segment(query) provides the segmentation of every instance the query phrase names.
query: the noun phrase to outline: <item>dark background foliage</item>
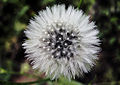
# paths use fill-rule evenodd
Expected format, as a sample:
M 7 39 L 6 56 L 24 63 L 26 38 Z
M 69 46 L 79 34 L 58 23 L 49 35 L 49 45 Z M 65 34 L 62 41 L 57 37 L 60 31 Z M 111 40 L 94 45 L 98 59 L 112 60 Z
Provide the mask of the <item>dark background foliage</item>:
M 16 82 L 20 82 L 24 85 L 30 85 L 34 83 L 34 85 L 80 85 L 84 84 L 95 85 L 120 85 L 120 0 L 0 0 L 0 85 L 19 85 L 20 83 L 14 83 Z M 100 32 L 98 36 L 100 37 L 101 41 L 101 51 L 99 54 L 99 60 L 97 64 L 92 70 L 92 71 L 88 73 L 82 78 L 77 78 L 70 83 L 71 82 L 65 82 L 68 80 L 63 79 L 63 78 L 57 82 L 53 81 L 46 80 L 44 77 L 44 74 L 41 73 L 39 77 L 35 75 L 32 69 L 31 71 L 31 66 L 30 66 L 25 58 L 24 50 L 23 50 L 21 45 L 26 38 L 23 32 L 29 22 L 29 18 L 30 19 L 41 10 L 45 9 L 46 6 L 52 6 L 55 4 L 64 4 L 67 6 L 66 7 L 70 5 L 74 6 L 76 8 L 82 9 L 85 13 L 86 14 L 91 16 L 91 20 L 92 20 L 96 21 L 96 25 L 97 25 Z M 29 82 L 25 84 L 24 83 L 25 81 Z M 30 82 L 32 81 L 36 81 L 37 82 Z

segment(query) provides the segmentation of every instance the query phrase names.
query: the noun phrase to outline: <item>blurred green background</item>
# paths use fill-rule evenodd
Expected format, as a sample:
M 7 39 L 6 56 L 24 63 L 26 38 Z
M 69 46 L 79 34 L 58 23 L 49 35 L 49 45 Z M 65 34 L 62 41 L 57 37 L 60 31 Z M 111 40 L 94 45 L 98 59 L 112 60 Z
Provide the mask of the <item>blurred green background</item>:
M 120 85 L 120 0 L 0 0 L 0 85 Z M 26 27 L 28 24 L 30 19 L 41 10 L 45 9 L 46 6 L 52 6 L 55 4 L 64 4 L 67 6 L 71 5 L 75 7 L 76 8 L 82 9 L 85 13 L 86 14 L 91 16 L 91 20 L 95 21 L 97 26 L 100 31 L 99 36 L 101 40 L 102 44 L 101 45 L 102 50 L 99 54 L 99 60 L 97 64 L 92 70 L 92 71 L 88 73 L 82 78 L 77 78 L 76 76 L 76 79 L 70 82 L 62 77 L 57 81 L 52 81 L 45 77 L 43 73 L 38 73 L 37 71 L 33 71 L 29 63 L 24 57 L 25 55 L 21 45 L 26 38 L 23 32 Z

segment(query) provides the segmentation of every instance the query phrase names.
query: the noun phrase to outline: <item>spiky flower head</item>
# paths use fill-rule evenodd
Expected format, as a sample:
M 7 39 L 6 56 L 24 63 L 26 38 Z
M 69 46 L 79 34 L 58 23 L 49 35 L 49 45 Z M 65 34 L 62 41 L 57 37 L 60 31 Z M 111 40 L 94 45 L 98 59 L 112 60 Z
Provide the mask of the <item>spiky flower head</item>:
M 24 50 L 25 49 L 26 49 L 25 53 L 27 53 L 27 57 L 31 62 L 32 60 L 31 64 L 32 64 L 34 69 L 38 69 L 41 72 L 45 72 L 45 75 L 48 76 L 52 77 L 52 79 L 56 79 L 60 77 L 62 75 L 70 79 L 73 78 L 75 78 L 75 76 L 80 76 L 84 74 L 82 73 L 86 73 L 89 72 L 92 66 L 94 66 L 96 58 L 97 59 L 98 59 L 97 54 L 99 50 L 99 41 L 100 41 L 97 36 L 97 35 L 99 32 L 95 27 L 97 26 L 92 22 L 89 21 L 89 16 L 86 16 L 81 10 L 75 9 L 71 6 L 69 6 L 66 10 L 65 5 L 54 5 L 52 8 L 46 7 L 46 10 L 40 11 L 39 14 L 32 19 L 30 20 L 30 24 L 28 25 L 28 29 L 25 30 L 25 33 L 28 39 L 23 43 Z

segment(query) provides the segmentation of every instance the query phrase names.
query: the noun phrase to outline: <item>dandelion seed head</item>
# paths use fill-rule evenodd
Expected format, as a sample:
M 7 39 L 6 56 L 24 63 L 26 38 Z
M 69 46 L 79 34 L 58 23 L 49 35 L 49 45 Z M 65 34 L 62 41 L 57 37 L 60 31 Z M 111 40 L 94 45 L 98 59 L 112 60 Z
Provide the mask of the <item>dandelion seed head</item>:
M 100 49 L 98 46 L 99 46 L 99 41 L 100 41 L 97 36 L 97 35 L 99 32 L 96 28 L 95 30 L 96 25 L 92 22 L 89 21 L 89 16 L 86 15 L 80 10 L 75 9 L 71 6 L 69 6 L 66 10 L 64 5 L 56 5 L 50 8 L 48 7 L 47 6 L 46 10 L 41 11 L 40 10 L 39 15 L 35 16 L 35 19 L 31 20 L 30 19 L 30 24 L 28 25 L 28 29 L 25 30 L 25 33 L 28 38 L 23 44 L 23 46 L 26 50 L 27 55 L 28 59 L 33 61 L 32 64 L 34 69 L 39 69 L 40 72 L 45 72 L 46 76 L 50 76 L 52 79 L 56 79 L 60 77 L 62 75 L 68 78 L 68 79 L 75 78 L 75 76 L 80 76 L 90 71 L 91 67 L 93 67 L 95 64 L 95 60 L 99 59 L 98 58 L 97 55 Z

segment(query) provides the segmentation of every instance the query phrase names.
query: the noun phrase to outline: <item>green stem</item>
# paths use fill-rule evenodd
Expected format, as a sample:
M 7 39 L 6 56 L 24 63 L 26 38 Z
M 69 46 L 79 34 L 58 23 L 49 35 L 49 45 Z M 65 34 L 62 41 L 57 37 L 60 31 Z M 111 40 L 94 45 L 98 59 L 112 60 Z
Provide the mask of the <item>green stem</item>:
M 14 72 L 9 72 L 5 73 L 0 73 L 1 74 L 9 74 L 13 75 L 11 74 L 17 75 L 21 75 L 29 77 L 40 78 L 40 77 L 32 74 L 26 73 Z
M 80 9 L 82 2 L 82 0 L 80 0 L 78 4 L 78 9 Z
M 7 85 L 28 85 L 38 83 L 45 83 L 47 81 L 51 81 L 48 79 L 41 79 L 36 81 L 30 82 L 19 83 L 7 81 L 1 81 L 0 79 L 0 84 Z

